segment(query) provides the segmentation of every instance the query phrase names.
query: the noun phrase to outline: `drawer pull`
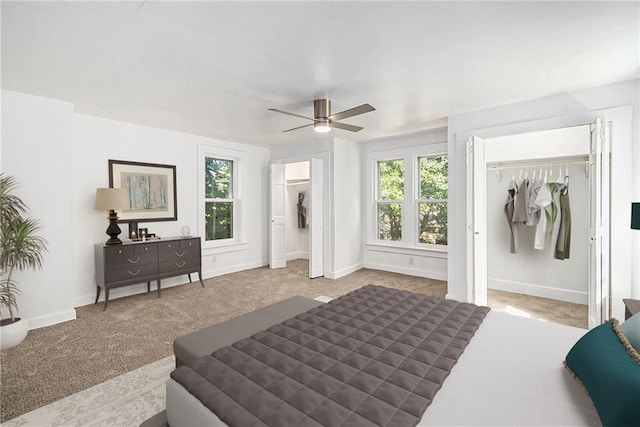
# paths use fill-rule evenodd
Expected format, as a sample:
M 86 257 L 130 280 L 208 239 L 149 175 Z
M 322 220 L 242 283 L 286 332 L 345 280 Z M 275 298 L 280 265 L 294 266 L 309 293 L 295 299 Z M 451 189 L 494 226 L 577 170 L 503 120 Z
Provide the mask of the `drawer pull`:
M 170 248 L 173 246 L 170 244 L 168 244 L 167 247 Z
M 148 247 L 145 247 L 144 250 L 147 251 L 148 251 Z
M 178 257 L 182 257 L 184 256 L 186 252 L 184 251 L 181 253 L 175 252 L 175 255 Z
M 140 270 L 139 268 L 136 272 L 128 271 L 127 271 L 131 276 L 135 276 L 139 275 L 140 271 Z
M 139 257 L 135 260 L 127 259 L 131 264 L 135 264 L 139 262 L 140 261 L 140 257 Z
M 122 250 L 118 250 L 118 253 L 121 254 L 122 254 Z
M 180 268 L 185 266 L 186 262 L 183 262 L 179 263 L 175 263 L 176 266 Z

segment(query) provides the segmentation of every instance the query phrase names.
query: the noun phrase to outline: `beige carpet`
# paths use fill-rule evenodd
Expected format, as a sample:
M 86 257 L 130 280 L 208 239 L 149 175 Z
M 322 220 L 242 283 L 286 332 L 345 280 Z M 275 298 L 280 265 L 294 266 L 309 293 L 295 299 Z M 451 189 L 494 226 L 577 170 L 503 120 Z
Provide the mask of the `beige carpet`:
M 307 278 L 308 264 L 305 260 L 290 261 L 286 269 L 272 270 L 265 268 L 254 269 L 205 280 L 205 289 L 196 283 L 164 289 L 162 298 L 158 299 L 155 292 L 110 301 L 108 310 L 103 313 L 101 304 L 77 308 L 77 320 L 31 331 L 23 344 L 0 353 L 0 395 L 1 423 L 143 366 L 172 355 L 172 342 L 177 337 L 295 295 L 301 295 L 313 298 L 322 295 L 336 297 L 367 284 L 379 284 L 444 298 L 446 291 L 446 282 L 373 270 L 364 269 L 337 280 Z M 496 310 L 577 326 L 581 318 L 586 328 L 586 307 L 549 300 L 490 290 L 489 303 Z M 101 413 L 103 419 L 110 419 L 107 414 Z
M 444 297 L 446 290 L 446 282 L 364 269 L 337 280 L 307 278 L 308 264 L 305 260 L 288 262 L 288 268 L 276 270 L 260 268 L 208 279 L 203 289 L 198 282 L 165 289 L 159 300 L 154 292 L 110 301 L 108 310 L 103 313 L 101 304 L 77 308 L 77 320 L 31 331 L 23 344 L 0 353 L 0 418 L 2 422 L 172 354 L 172 342 L 177 337 L 294 295 L 301 295 L 313 298 L 321 295 L 336 297 L 369 283 L 390 286 L 430 295 Z

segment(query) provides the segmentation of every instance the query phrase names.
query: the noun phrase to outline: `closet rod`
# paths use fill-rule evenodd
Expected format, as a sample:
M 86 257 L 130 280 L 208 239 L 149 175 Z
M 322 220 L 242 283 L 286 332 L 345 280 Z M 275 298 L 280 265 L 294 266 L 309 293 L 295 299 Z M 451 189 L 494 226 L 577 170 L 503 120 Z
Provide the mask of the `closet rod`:
M 584 164 L 589 162 L 588 156 L 583 158 L 568 160 L 544 159 L 546 160 L 533 161 L 526 163 L 516 163 L 512 162 L 496 163 L 492 163 L 487 167 L 492 170 L 517 169 L 537 168 L 541 167 L 545 168 L 549 168 L 559 166 L 578 164 Z

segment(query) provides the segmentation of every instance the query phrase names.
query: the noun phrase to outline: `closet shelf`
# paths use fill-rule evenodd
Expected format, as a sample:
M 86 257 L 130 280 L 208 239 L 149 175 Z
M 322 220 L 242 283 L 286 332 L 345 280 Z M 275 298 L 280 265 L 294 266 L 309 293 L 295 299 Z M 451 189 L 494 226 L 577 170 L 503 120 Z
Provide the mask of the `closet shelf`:
M 286 181 L 286 185 L 296 185 L 307 184 L 310 182 L 309 179 L 289 179 L 287 180 Z

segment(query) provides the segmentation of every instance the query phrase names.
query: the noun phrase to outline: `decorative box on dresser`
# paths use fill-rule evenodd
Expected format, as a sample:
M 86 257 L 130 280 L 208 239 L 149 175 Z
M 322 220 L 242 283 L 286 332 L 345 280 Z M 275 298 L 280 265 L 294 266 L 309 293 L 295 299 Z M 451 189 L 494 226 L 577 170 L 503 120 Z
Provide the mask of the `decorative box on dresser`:
M 107 307 L 110 289 L 140 283 L 147 282 L 147 291 L 150 292 L 150 282 L 156 280 L 158 296 L 161 297 L 161 279 L 186 274 L 191 282 L 191 273 L 198 273 L 199 281 L 203 287 L 201 267 L 201 242 L 199 237 L 178 237 L 140 242 L 126 242 L 120 245 L 113 245 L 95 244 L 95 273 L 97 289 L 95 304 L 97 303 L 103 287 L 105 290 L 104 311 Z

